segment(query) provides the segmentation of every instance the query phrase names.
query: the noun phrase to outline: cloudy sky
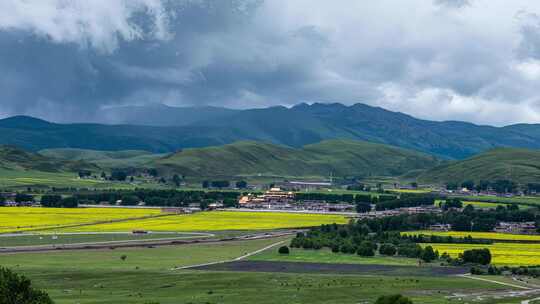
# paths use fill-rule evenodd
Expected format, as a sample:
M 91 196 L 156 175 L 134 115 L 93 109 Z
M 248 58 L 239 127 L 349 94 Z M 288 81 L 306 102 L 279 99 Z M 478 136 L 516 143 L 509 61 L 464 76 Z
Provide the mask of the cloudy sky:
M 367 103 L 433 120 L 464 120 L 483 124 L 502 125 L 519 122 L 540 123 L 540 1 L 511 0 L 380 0 L 376 1 L 252 0 L 0 0 L 0 117 L 18 114 L 33 115 L 56 121 L 93 121 L 98 110 L 105 107 L 159 103 L 178 106 L 207 105 L 246 108 L 314 102 Z

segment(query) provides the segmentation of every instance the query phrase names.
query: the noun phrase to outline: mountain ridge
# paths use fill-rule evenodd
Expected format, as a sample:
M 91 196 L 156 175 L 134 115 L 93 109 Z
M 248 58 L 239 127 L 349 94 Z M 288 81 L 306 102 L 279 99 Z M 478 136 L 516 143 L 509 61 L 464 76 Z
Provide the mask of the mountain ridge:
M 498 147 L 514 147 L 534 149 L 540 148 L 540 124 L 518 124 L 501 127 L 489 126 L 457 121 L 438 122 L 420 119 L 400 112 L 394 112 L 360 103 L 349 106 L 337 103 L 331 104 L 315 103 L 310 105 L 301 104 L 288 108 L 282 106 L 256 109 L 232 110 L 225 114 L 221 112 L 204 118 L 193 114 L 196 118 L 187 125 L 177 126 L 154 126 L 129 124 L 109 125 L 93 123 L 77 123 L 65 124 L 53 123 L 26 116 L 17 116 L 0 120 L 0 144 L 13 144 L 32 151 L 54 148 L 71 148 L 114 151 L 123 150 L 143 150 L 155 153 L 169 153 L 181 149 L 221 145 L 246 140 L 265 141 L 297 148 L 329 139 L 342 139 L 361 140 L 390 145 L 423 152 L 447 159 L 463 159 L 478 153 Z M 207 108 L 203 111 L 212 111 L 219 108 Z

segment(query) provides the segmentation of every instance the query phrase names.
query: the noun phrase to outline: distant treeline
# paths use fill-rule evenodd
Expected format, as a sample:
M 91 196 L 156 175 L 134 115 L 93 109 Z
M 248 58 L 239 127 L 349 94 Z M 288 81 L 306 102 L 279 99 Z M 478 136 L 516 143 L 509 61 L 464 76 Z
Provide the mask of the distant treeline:
M 502 194 L 507 193 L 515 193 L 521 190 L 528 194 L 540 193 L 540 183 L 528 183 L 524 185 L 520 185 L 512 180 L 504 179 L 501 179 L 493 181 L 485 180 L 481 180 L 476 183 L 472 180 L 467 180 L 460 183 L 458 182 L 451 182 L 447 183 L 446 188 L 449 190 L 457 190 L 461 188 L 465 188 L 471 190 L 482 191 L 486 191 L 491 190 L 498 193 Z
M 195 190 L 191 191 L 163 190 L 146 190 L 142 189 L 138 190 L 130 190 L 116 191 L 98 192 L 79 194 L 74 195 L 79 201 L 82 200 L 91 204 L 94 203 L 107 202 L 111 204 L 121 201 L 121 205 L 135 205 L 143 200 L 147 206 L 159 206 L 182 207 L 188 206 L 195 203 L 200 204 L 204 207 L 219 200 L 223 201 L 224 205 L 229 207 L 236 206 L 239 196 L 243 193 L 230 191 L 199 191 Z

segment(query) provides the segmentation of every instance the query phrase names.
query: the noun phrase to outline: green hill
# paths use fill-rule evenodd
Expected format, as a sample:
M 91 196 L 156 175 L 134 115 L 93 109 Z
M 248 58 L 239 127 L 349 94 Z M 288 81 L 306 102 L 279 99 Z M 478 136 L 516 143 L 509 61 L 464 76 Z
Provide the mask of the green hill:
M 481 180 L 487 180 L 492 181 L 500 179 L 510 179 L 519 183 L 536 182 L 540 181 L 540 150 L 534 150 L 510 148 L 499 148 L 485 152 L 464 160 L 453 162 L 433 168 L 420 175 L 419 180 L 423 182 L 435 183 L 460 182 L 467 180 L 473 180 L 477 182 Z
M 0 168 L 10 170 L 31 170 L 47 172 L 67 172 L 65 171 L 73 172 L 81 170 L 97 170 L 98 166 L 82 161 L 66 161 L 53 159 L 36 153 L 24 151 L 24 150 L 11 146 L 0 146 Z
M 92 163 L 102 168 L 116 168 L 139 167 L 151 161 L 164 156 L 164 154 L 154 154 L 150 152 L 138 150 L 110 151 L 101 151 L 81 149 L 59 148 L 61 149 L 47 149 L 39 151 L 39 154 L 53 159 L 72 161 L 84 161 L 88 163 Z
M 163 174 L 180 174 L 190 177 L 211 177 L 222 176 L 226 177 L 243 175 L 314 177 L 328 177 L 331 173 L 335 176 L 394 176 L 403 174 L 411 170 L 430 168 L 440 163 L 435 157 L 426 154 L 385 145 L 353 140 L 328 140 L 316 144 L 308 145 L 298 149 L 266 143 L 248 141 L 213 147 L 191 149 L 187 149 L 156 160 L 152 164 Z

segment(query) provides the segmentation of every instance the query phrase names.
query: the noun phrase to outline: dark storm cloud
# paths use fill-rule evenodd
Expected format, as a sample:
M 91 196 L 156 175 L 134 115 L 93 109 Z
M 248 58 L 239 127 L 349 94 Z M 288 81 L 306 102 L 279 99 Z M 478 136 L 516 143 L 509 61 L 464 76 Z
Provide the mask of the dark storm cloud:
M 464 119 L 477 122 L 499 124 L 518 121 L 539 121 L 540 110 L 536 110 L 536 89 L 540 76 L 539 28 L 534 5 L 517 2 L 510 7 L 505 1 L 435 1 L 416 0 L 408 4 L 413 10 L 397 7 L 393 1 L 364 2 L 270 1 L 225 0 L 221 1 L 165 1 L 155 0 L 71 2 L 80 5 L 59 10 L 40 1 L 34 13 L 31 6 L 18 7 L 21 2 L 10 0 L 0 5 L 0 115 L 29 114 L 59 121 L 97 120 L 96 114 L 101 107 L 131 104 L 164 103 L 171 105 L 213 105 L 245 108 L 312 101 L 352 103 L 364 102 L 433 119 Z M 80 31 L 72 30 L 78 19 L 84 25 Z M 19 13 L 5 14 L 10 9 Z

